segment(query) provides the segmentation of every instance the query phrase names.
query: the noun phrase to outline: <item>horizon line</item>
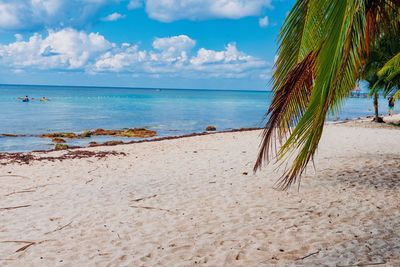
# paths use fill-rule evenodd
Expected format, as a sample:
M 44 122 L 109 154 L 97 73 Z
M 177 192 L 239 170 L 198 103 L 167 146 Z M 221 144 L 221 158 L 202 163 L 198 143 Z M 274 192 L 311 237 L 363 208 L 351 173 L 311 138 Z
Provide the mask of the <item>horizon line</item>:
M 134 89 L 155 90 L 189 90 L 196 91 L 194 90 L 211 91 L 237 91 L 258 92 L 272 92 L 272 90 L 264 89 L 266 90 L 250 89 L 218 89 L 196 88 L 181 88 L 149 87 L 140 87 L 118 86 L 104 86 L 82 85 L 62 85 L 40 84 L 14 84 L 0 83 L 0 86 L 23 86 L 44 87 L 61 87 L 82 88 L 103 88 L 128 89 Z

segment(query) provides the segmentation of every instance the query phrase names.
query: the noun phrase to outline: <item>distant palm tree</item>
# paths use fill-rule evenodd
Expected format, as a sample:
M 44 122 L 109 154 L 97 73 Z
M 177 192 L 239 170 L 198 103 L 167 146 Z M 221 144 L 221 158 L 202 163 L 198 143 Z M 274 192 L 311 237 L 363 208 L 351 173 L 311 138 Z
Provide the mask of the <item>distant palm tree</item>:
M 368 88 L 370 91 L 370 95 L 373 96 L 374 115 L 374 122 L 383 122 L 383 118 L 379 117 L 379 104 L 378 100 L 379 96 L 379 90 L 382 89 L 382 84 L 377 82 L 380 80 L 377 73 L 382 68 L 384 63 L 381 59 L 380 54 L 375 52 L 370 54 L 368 58 L 367 62 L 363 68 L 362 74 L 362 79 L 366 81 Z
M 383 118 L 379 117 L 378 102 L 378 98 L 381 91 L 386 91 L 388 87 L 390 88 L 392 87 L 389 81 L 382 77 L 379 77 L 378 73 L 384 66 L 395 54 L 400 52 L 400 43 L 398 34 L 394 35 L 382 35 L 376 40 L 376 44 L 372 50 L 368 55 L 365 62 L 362 67 L 360 75 L 360 78 L 366 81 L 369 89 L 370 89 L 370 95 L 373 96 L 373 101 L 375 113 L 374 122 L 383 122 Z
M 381 83 L 385 84 L 385 88 L 384 92 L 385 96 L 389 95 L 389 94 L 393 95 L 395 99 L 399 99 L 400 97 L 400 52 L 397 54 L 386 63 L 378 73 L 379 80 L 377 83 L 377 87 Z M 400 46 L 400 41 L 398 41 L 398 42 Z
M 264 161 L 269 161 L 275 155 L 279 161 L 291 158 L 291 165 L 278 182 L 279 188 L 286 189 L 297 181 L 314 155 L 321 137 L 326 116 L 330 113 L 337 114 L 344 100 L 351 92 L 360 76 L 360 70 L 366 59 L 370 50 L 374 47 L 377 39 L 384 34 L 399 34 L 400 18 L 400 0 L 297 0 L 294 6 L 286 19 L 280 31 L 279 40 L 280 45 L 273 78 L 274 99 L 267 113 L 269 117 L 263 135 L 260 151 L 254 168 L 255 172 L 263 165 Z M 277 150 L 275 145 L 277 140 L 283 145 Z

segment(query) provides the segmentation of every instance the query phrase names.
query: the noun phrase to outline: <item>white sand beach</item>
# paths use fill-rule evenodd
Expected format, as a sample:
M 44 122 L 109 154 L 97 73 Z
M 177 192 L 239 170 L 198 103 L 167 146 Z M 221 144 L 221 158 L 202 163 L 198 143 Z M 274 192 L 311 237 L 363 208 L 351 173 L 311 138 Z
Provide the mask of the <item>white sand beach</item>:
M 276 191 L 273 187 L 280 174 L 272 165 L 253 175 L 252 169 L 260 140 L 260 131 L 223 133 L 155 142 L 84 149 L 90 151 L 114 151 L 126 153 L 126 155 L 110 155 L 104 158 L 89 158 L 46 161 L 33 161 L 28 164 L 10 163 L 0 166 L 0 266 L 372 266 L 400 266 L 400 127 L 370 127 L 366 121 L 327 125 L 315 161 L 316 173 L 311 167 L 303 177 L 300 190 L 295 186 L 288 192 Z M 51 152 L 37 155 L 56 156 L 67 152 Z

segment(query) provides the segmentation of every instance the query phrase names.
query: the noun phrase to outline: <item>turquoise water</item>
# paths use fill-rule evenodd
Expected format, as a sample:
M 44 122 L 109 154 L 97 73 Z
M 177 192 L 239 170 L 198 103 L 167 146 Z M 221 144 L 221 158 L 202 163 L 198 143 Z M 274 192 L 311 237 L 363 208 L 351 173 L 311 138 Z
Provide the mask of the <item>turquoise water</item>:
M 262 126 L 261 120 L 271 100 L 271 92 L 249 91 L 186 90 L 158 89 L 103 88 L 93 87 L 70 87 L 30 86 L 22 85 L 18 86 L 0 85 L 0 134 L 16 134 L 33 135 L 51 132 L 79 132 L 96 128 L 113 129 L 143 127 L 157 131 L 159 136 L 171 136 L 204 131 L 207 125 L 215 125 L 218 130 L 224 130 L 247 127 L 258 127 Z M 54 148 L 50 140 L 29 136 L 21 138 L 0 137 L 0 151 L 29 151 Z M 372 99 L 350 99 L 345 105 L 339 119 L 353 118 L 372 114 Z M 118 140 L 110 137 L 96 137 L 96 139 L 73 140 L 70 144 L 75 145 L 85 145 L 91 141 Z M 52 100 L 48 102 L 32 101 L 28 103 L 24 103 L 16 98 L 26 96 L 37 98 L 45 96 Z

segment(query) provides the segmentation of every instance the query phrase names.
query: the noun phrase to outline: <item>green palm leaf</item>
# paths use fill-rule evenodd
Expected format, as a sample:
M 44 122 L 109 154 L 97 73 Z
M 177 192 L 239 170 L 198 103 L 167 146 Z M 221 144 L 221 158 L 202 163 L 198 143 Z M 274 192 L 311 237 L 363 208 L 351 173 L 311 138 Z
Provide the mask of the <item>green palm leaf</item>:
M 399 0 L 388 1 L 346 0 L 310 0 L 306 1 L 298 1 L 282 28 L 279 55 L 275 72 L 273 78 L 275 95 L 270 108 L 267 113 L 270 117 L 266 125 L 259 155 L 255 166 L 255 170 L 261 166 L 264 159 L 268 160 L 273 152 L 272 145 L 272 139 L 285 140 L 283 146 L 274 154 L 278 160 L 291 160 L 291 166 L 284 174 L 278 183 L 279 188 L 286 189 L 298 180 L 316 151 L 323 129 L 326 117 L 329 112 L 335 114 L 340 110 L 343 101 L 354 87 L 359 75 L 360 67 L 369 51 L 370 41 L 384 32 L 392 23 L 387 23 L 392 18 L 393 6 L 398 6 Z
M 382 68 L 378 73 L 379 79 L 376 85 L 383 84 L 385 85 L 385 89 L 384 92 L 385 96 L 392 94 L 397 100 L 400 96 L 400 52 L 397 54 L 385 64 Z
M 399 53 L 396 55 L 386 63 L 378 73 L 378 76 L 383 77 L 385 77 L 385 80 L 388 81 L 395 79 L 396 77 L 400 75 L 400 53 Z
M 281 44 L 278 52 L 279 56 L 276 62 L 276 70 L 273 76 L 273 89 L 275 96 L 269 109 L 266 114 L 266 117 L 270 116 L 263 133 L 263 139 L 257 161 L 254 167 L 254 171 L 262 167 L 264 160 L 270 161 L 269 156 L 276 147 L 276 143 L 270 141 L 275 138 L 282 142 L 290 133 L 291 127 L 297 124 L 308 104 L 312 88 L 315 70 L 316 48 L 321 45 L 317 41 L 319 40 L 318 36 L 317 23 L 321 16 L 321 13 L 309 9 L 310 0 L 301 0 L 297 2 L 288 16 L 280 32 L 279 41 Z M 294 43 L 293 40 L 299 40 Z

